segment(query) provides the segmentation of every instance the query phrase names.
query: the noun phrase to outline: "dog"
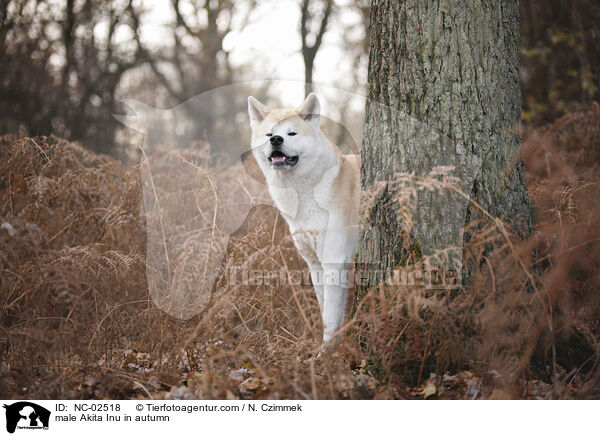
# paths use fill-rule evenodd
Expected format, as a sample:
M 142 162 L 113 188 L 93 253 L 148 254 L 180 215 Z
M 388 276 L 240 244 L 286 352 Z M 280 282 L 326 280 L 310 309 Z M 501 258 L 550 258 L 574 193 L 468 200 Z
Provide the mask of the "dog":
M 247 99 L 252 135 L 252 153 L 265 177 L 269 194 L 287 223 L 296 247 L 310 269 L 310 274 L 320 308 L 323 325 L 323 343 L 328 344 L 343 323 L 350 280 L 349 273 L 358 246 L 359 234 L 358 230 L 360 183 L 359 173 L 360 163 L 358 155 L 342 155 L 336 146 L 327 139 L 320 130 L 320 103 L 318 97 L 312 92 L 299 108 L 270 109 L 251 96 Z

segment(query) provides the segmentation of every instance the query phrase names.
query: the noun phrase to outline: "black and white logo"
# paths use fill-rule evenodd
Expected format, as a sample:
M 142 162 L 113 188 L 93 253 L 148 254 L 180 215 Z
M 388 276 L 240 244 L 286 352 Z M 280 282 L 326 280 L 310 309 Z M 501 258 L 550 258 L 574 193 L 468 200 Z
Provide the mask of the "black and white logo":
M 51 412 L 43 407 L 31 402 L 21 401 L 8 405 L 2 405 L 6 410 L 6 430 L 10 433 L 14 433 L 16 429 L 48 429 L 50 416 Z

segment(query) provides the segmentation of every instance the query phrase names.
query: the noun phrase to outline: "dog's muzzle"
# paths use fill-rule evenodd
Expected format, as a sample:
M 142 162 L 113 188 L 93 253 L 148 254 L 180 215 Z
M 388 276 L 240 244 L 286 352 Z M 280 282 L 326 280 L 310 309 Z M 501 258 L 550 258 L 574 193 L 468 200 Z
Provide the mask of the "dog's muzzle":
M 268 156 L 268 160 L 272 168 L 279 169 L 291 168 L 295 166 L 298 162 L 299 158 L 298 156 L 289 156 L 278 150 L 273 150 L 275 151 L 271 151 L 270 155 Z

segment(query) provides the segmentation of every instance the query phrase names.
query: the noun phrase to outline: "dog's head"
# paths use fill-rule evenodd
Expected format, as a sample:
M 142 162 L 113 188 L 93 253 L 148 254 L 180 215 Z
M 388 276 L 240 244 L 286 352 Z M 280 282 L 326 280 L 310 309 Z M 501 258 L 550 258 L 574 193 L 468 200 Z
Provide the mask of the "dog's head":
M 252 148 L 254 156 L 265 175 L 276 173 L 281 173 L 299 175 L 316 163 L 320 157 L 321 139 L 319 130 L 320 114 L 320 104 L 316 94 L 310 94 L 305 101 L 299 108 L 289 109 L 269 109 L 253 97 L 249 97 L 248 105 L 252 135 Z

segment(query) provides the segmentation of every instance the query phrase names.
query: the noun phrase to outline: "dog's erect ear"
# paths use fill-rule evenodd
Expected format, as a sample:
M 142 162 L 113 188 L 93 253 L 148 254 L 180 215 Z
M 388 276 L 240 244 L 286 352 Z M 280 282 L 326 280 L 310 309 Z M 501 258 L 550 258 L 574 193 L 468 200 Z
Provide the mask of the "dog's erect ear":
M 299 116 L 308 123 L 312 124 L 316 127 L 318 127 L 320 120 L 320 103 L 318 98 L 315 93 L 311 93 L 306 99 L 304 103 L 299 107 L 297 111 Z
M 248 100 L 248 108 L 251 126 L 255 127 L 253 126 L 260 124 L 265 118 L 269 111 L 267 107 L 260 102 L 255 98 L 249 95 Z

